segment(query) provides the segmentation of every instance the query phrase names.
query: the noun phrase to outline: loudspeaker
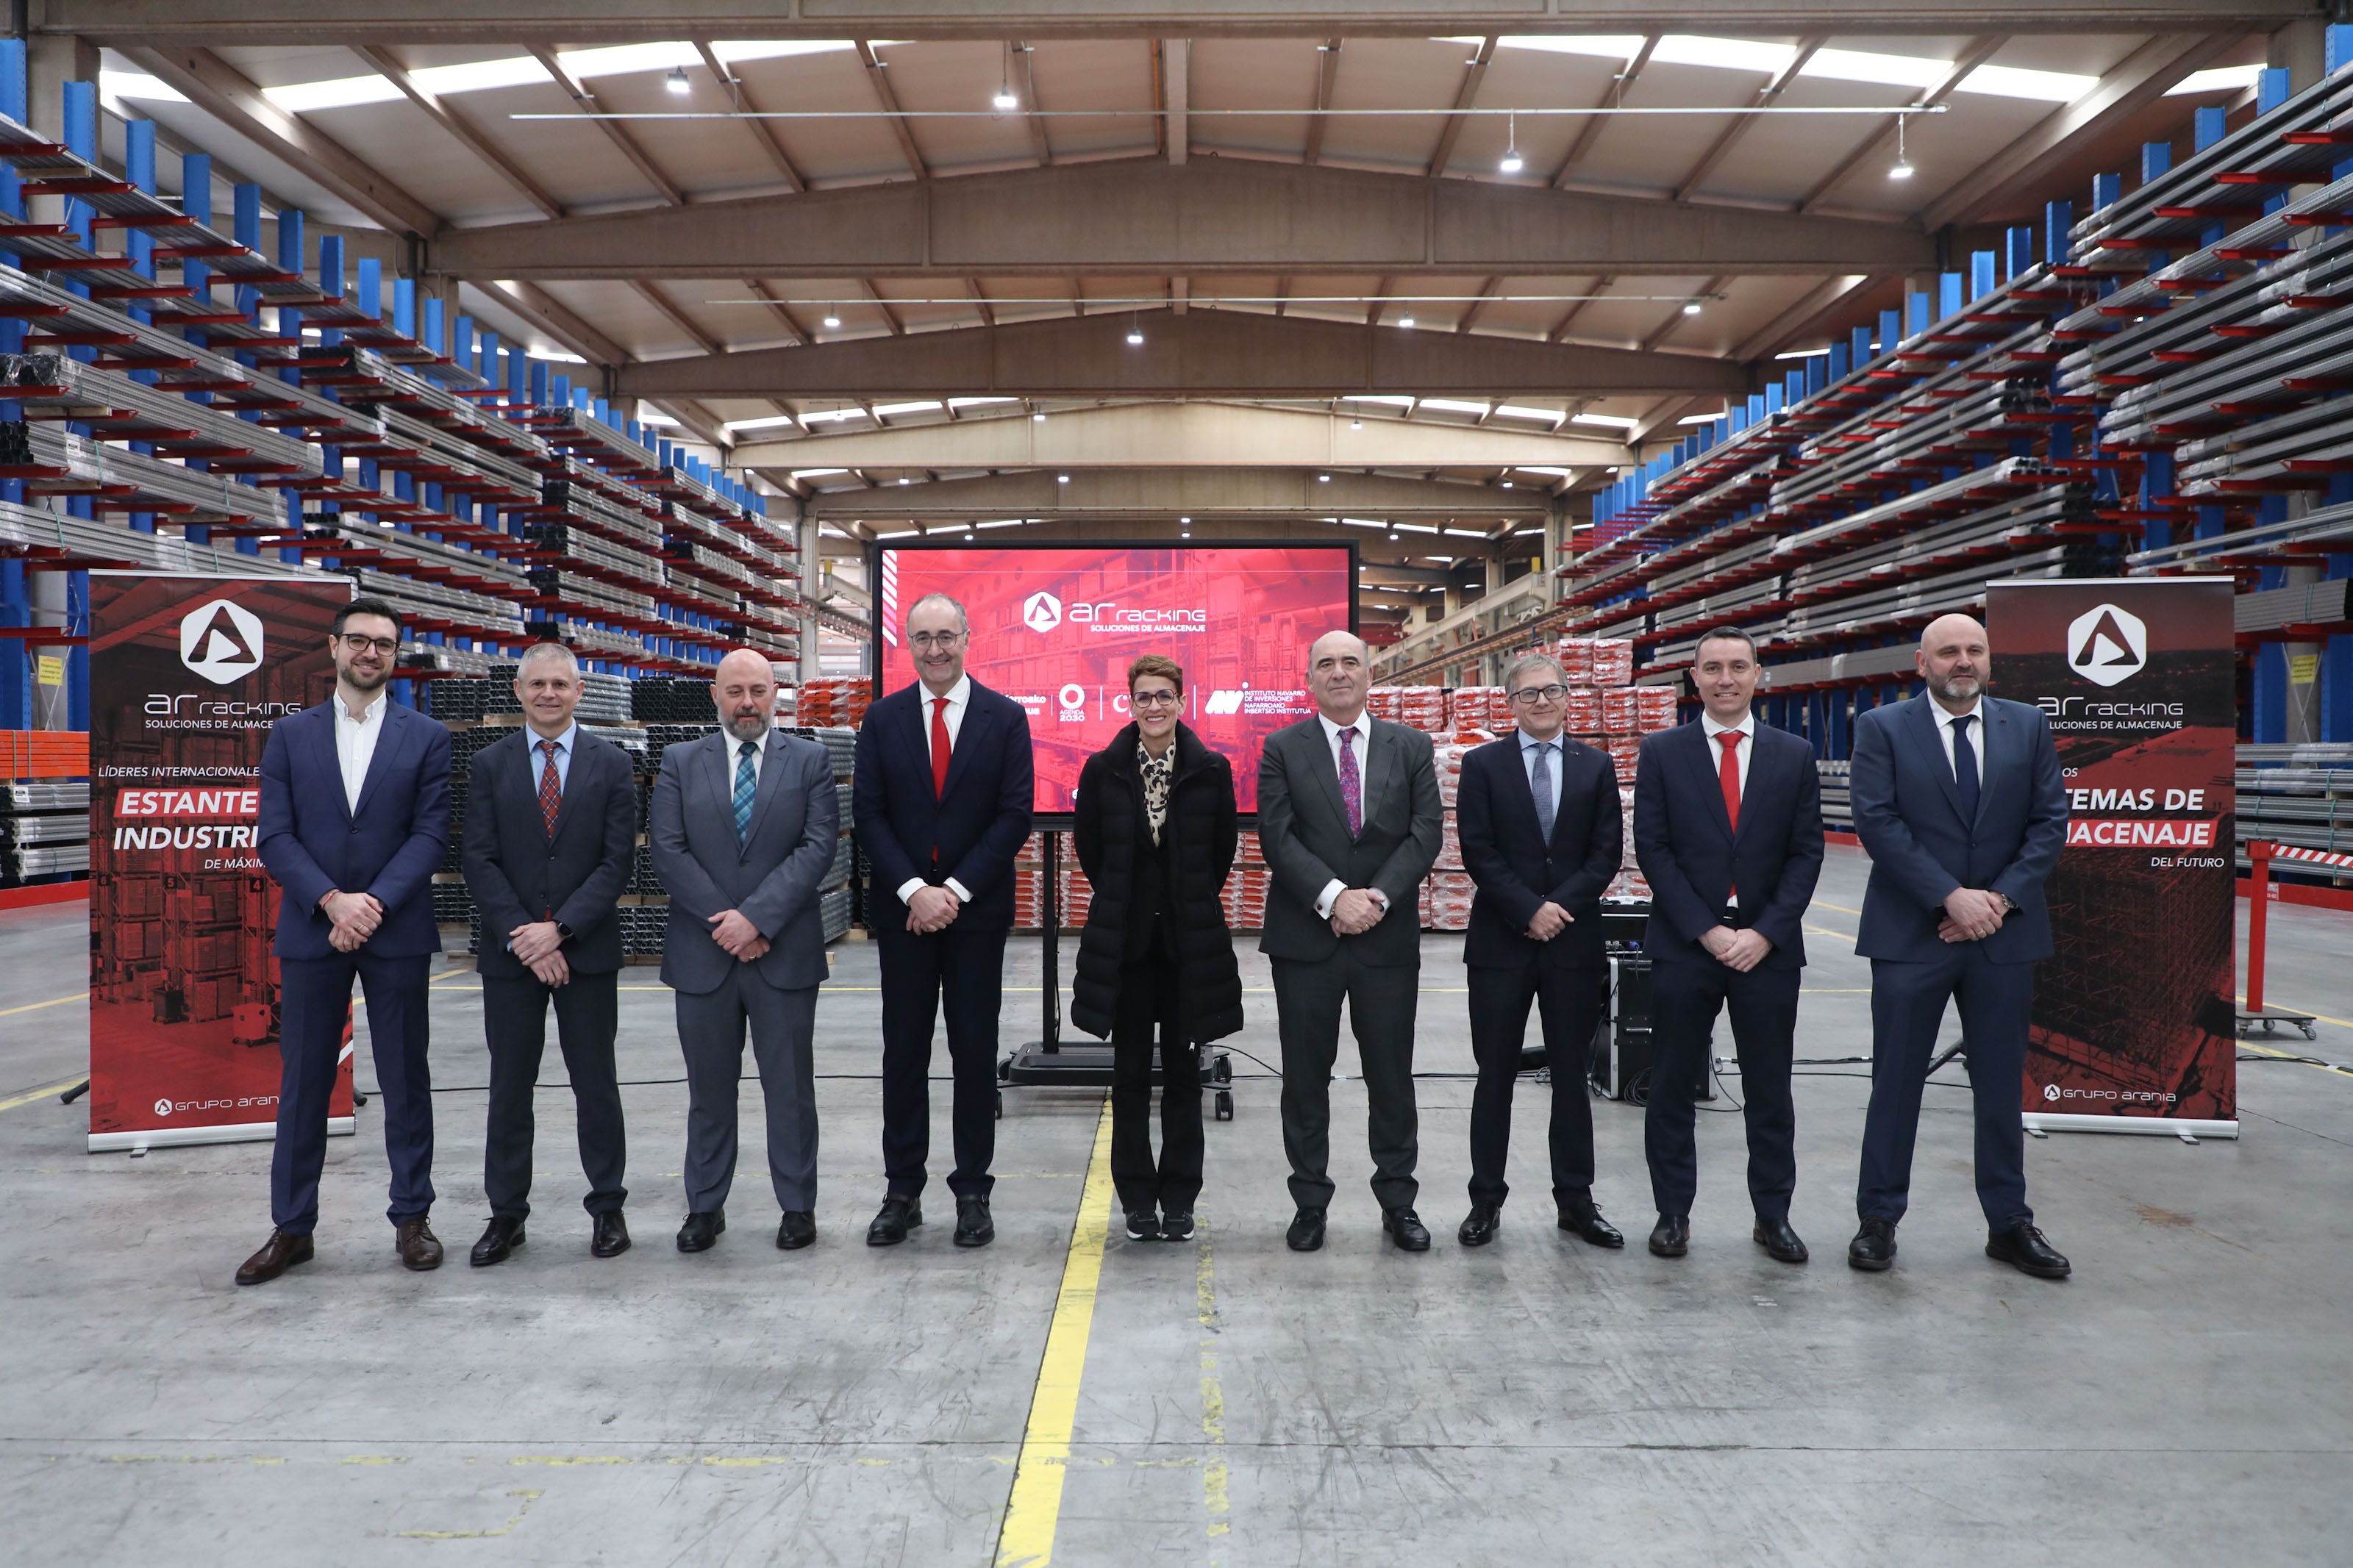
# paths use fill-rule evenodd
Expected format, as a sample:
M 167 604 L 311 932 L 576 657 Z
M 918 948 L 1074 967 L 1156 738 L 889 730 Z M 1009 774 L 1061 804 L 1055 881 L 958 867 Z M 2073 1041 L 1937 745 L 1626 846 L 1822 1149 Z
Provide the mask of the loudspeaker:
M 1605 1097 L 1634 1105 L 1647 1105 L 1651 1068 L 1652 970 L 1650 959 L 1638 953 L 1612 953 L 1609 959 L 1610 981 L 1607 1006 L 1593 1040 L 1589 1078 L 1593 1089 Z M 1704 1062 L 1699 1072 L 1695 1093 L 1702 1100 L 1715 1100 L 1713 1074 Z

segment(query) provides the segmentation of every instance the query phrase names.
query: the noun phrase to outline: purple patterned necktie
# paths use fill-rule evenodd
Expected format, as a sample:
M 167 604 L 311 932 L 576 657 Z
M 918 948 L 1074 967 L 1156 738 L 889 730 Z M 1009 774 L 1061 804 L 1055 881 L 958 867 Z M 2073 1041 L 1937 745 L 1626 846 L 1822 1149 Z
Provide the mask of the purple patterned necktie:
M 1353 726 L 1338 731 L 1340 748 L 1338 770 L 1340 786 L 1352 838 L 1361 834 L 1363 823 L 1362 784 L 1357 762 L 1352 743 L 1356 732 Z

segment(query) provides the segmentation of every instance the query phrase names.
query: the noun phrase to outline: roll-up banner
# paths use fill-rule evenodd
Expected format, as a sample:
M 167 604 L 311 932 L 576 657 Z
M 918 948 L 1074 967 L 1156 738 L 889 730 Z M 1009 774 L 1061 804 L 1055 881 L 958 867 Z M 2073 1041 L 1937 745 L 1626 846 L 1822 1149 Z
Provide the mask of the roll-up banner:
M 327 640 L 333 614 L 354 592 L 346 579 L 90 573 L 90 1152 L 265 1139 L 273 1136 L 280 1078 L 278 963 L 271 952 L 280 891 L 260 865 L 256 846 L 259 764 L 273 720 L 329 698 L 335 677 Z M 349 1037 L 330 1106 L 330 1133 L 354 1130 Z
M 2026 580 L 1989 584 L 1987 626 L 2000 694 L 2038 705 L 2048 717 L 2070 802 L 2066 845 L 2047 887 L 2057 952 L 2039 968 L 2025 1078 L 2024 1119 L 2028 1128 L 2236 1137 L 2234 756 L 2236 685 L 2232 582 L 2228 577 Z

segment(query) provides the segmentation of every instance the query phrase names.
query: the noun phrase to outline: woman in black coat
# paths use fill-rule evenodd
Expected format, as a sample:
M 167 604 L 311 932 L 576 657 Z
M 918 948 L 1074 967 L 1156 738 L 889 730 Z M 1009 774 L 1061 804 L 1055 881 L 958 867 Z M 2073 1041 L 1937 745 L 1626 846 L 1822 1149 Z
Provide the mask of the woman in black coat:
M 1131 1240 L 1189 1240 L 1203 1170 L 1204 1142 L 1198 1046 L 1239 1032 L 1242 1023 L 1240 978 L 1220 897 L 1237 853 L 1237 807 L 1230 764 L 1176 720 L 1182 705 L 1183 670 L 1164 655 L 1136 658 L 1127 676 L 1134 722 L 1084 764 L 1074 802 L 1074 846 L 1093 893 L 1077 958 L 1071 1016 L 1077 1026 L 1113 1045 L 1112 1172 Z M 1155 1026 L 1162 1055 L 1162 1151 L 1155 1166 L 1148 1131 Z

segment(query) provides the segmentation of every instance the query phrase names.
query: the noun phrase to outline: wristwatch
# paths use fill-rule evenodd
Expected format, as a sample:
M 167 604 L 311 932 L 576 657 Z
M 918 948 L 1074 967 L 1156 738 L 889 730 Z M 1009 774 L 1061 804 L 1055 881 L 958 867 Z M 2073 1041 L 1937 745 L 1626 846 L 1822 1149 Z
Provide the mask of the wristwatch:
M 575 933 L 569 926 L 561 921 L 557 921 L 554 922 L 559 933 L 560 940 L 564 942 L 568 942 L 575 939 Z
M 2021 913 L 2021 910 L 2016 900 L 2005 892 L 1997 894 L 2001 900 L 2005 908 L 2005 917 Z

